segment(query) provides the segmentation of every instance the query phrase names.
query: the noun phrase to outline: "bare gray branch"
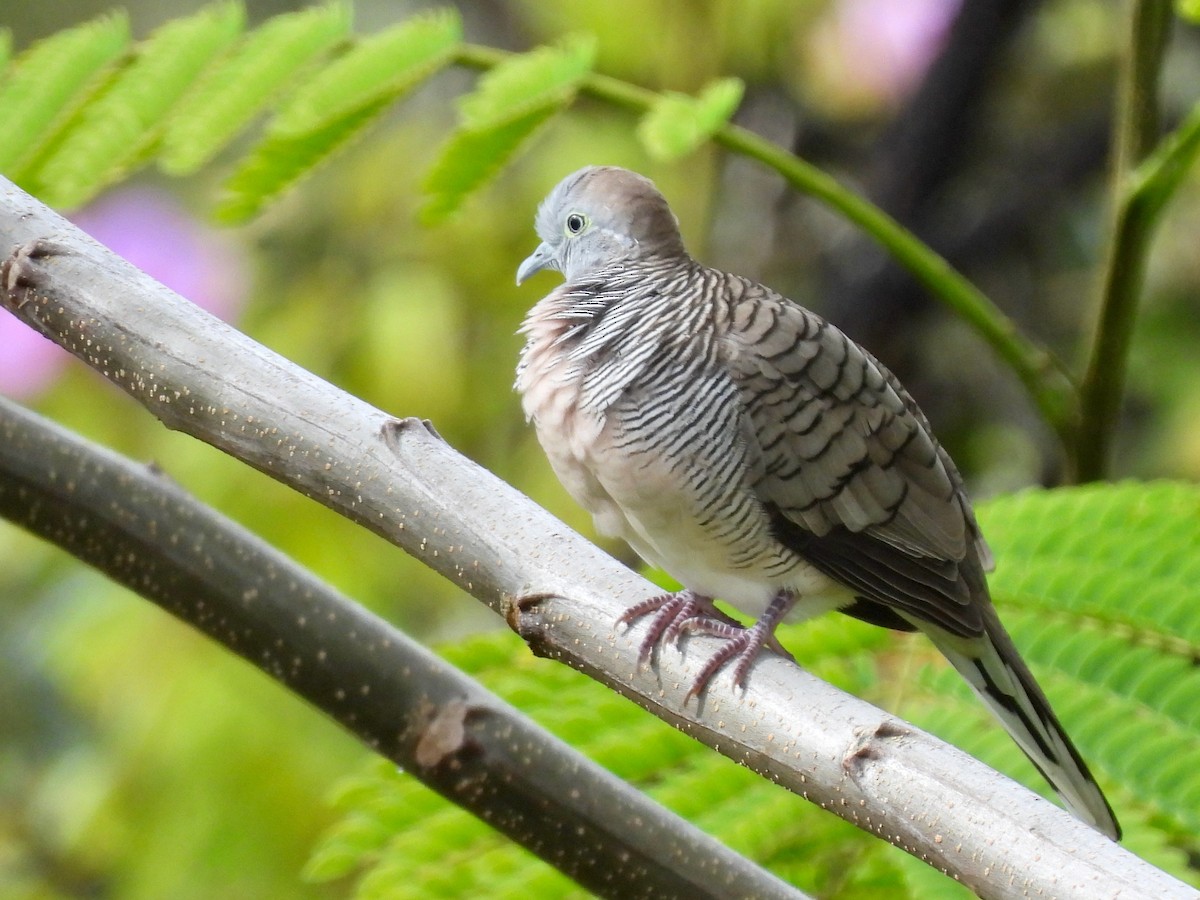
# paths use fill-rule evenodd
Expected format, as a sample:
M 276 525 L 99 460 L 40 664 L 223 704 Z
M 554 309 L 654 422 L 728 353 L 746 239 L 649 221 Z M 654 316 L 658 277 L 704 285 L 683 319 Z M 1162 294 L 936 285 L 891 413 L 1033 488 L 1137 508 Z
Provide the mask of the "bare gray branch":
M 0 398 L 0 514 L 71 552 L 220 642 L 346 727 L 371 748 L 394 761 L 436 791 L 479 817 L 603 897 L 754 897 L 803 898 L 803 894 L 732 851 L 590 761 L 396 629 L 332 589 L 233 522 L 216 514 L 154 471 L 87 442 Z

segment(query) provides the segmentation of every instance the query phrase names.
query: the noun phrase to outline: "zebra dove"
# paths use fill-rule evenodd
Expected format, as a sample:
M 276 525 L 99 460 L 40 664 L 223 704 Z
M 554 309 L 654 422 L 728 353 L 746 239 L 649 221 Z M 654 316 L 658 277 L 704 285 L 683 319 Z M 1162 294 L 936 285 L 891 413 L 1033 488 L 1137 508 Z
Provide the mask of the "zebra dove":
M 695 696 L 728 664 L 739 687 L 764 645 L 781 650 L 773 632 L 784 617 L 805 618 L 833 609 L 881 626 L 925 633 L 986 703 L 1076 816 L 1116 840 L 1121 832 L 1109 805 L 1005 630 L 990 601 L 985 575 L 993 563 L 957 470 L 909 393 L 881 363 L 832 325 L 763 285 L 703 265 L 689 256 L 667 201 L 647 178 L 616 167 L 587 167 L 563 179 L 540 205 L 535 222 L 541 245 L 518 267 L 517 284 L 542 269 L 558 269 L 566 281 L 532 308 L 521 328 L 526 337 L 515 384 L 551 465 L 570 494 L 593 514 L 599 532 L 625 539 L 644 559 L 672 574 L 684 588 L 637 604 L 619 620 L 624 624 L 651 616 L 640 658 L 692 631 L 725 639 L 691 687 Z M 715 609 L 717 597 L 759 618 L 746 629 Z

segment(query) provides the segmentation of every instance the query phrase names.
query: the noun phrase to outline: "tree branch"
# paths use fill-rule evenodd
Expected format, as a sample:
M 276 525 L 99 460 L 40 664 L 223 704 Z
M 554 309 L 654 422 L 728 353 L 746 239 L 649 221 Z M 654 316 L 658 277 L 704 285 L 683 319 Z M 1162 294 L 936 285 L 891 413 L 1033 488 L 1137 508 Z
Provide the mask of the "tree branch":
M 233 522 L 207 508 L 152 469 L 132 463 L 0 398 L 0 514 L 68 551 L 213 638 L 333 718 L 377 752 L 394 761 L 438 793 L 482 819 L 599 895 L 615 897 L 721 897 L 733 884 L 761 897 L 798 898 L 805 896 L 668 811 L 595 764 L 378 617 L 343 596 Z
M 755 666 L 746 691 L 737 694 L 720 678 L 697 704 L 684 703 L 688 688 L 715 640 L 696 636 L 686 655 L 664 654 L 656 672 L 637 666 L 638 634 L 614 633 L 613 623 L 626 608 L 655 589 L 575 534 L 516 491 L 454 451 L 423 428 L 411 427 L 336 389 L 205 313 L 120 260 L 14 186 L 0 181 L 0 246 L 20 245 L 3 270 L 2 304 L 103 373 L 166 423 L 215 445 L 393 541 L 506 616 L 538 653 L 560 659 L 609 685 L 713 748 L 951 874 L 984 897 L 1015 897 L 1037 892 L 1081 898 L 1128 896 L 1190 897 L 1194 892 L 1050 804 L 961 752 L 815 678 L 782 658 L 766 657 Z
M 1136 172 L 1159 138 L 1158 80 L 1174 14 L 1169 0 L 1134 0 L 1130 4 L 1129 42 L 1118 88 L 1114 135 L 1115 160 L 1113 165 L 1111 194 L 1115 207 L 1103 283 L 1099 319 L 1089 361 L 1081 388 L 1080 420 L 1077 438 L 1071 445 L 1076 480 L 1089 481 L 1103 478 L 1109 468 L 1112 442 L 1121 406 L 1129 352 L 1144 275 L 1149 243 L 1161 204 L 1153 202 L 1141 191 Z

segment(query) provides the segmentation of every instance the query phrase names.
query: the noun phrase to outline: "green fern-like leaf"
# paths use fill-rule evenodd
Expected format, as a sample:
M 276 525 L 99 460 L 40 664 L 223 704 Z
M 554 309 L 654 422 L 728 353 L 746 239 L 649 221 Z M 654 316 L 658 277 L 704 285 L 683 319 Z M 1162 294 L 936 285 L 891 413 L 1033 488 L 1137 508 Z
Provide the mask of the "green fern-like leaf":
M 79 205 L 141 161 L 160 134 L 167 113 L 194 84 L 200 73 L 240 35 L 245 15 L 240 5 L 227 1 L 208 7 L 196 15 L 167 24 L 136 48 L 135 56 L 85 112 L 35 175 L 42 197 L 53 204 L 69 207 Z
M 273 97 L 313 60 L 349 35 L 352 13 L 348 3 L 337 2 L 275 17 L 246 36 L 230 54 L 206 74 L 203 80 L 174 111 L 163 136 L 160 166 L 174 175 L 194 172 L 212 157 L 266 106 Z
M 462 39 L 461 21 L 454 10 L 440 10 L 415 17 L 358 43 L 338 60 L 323 69 L 308 83 L 300 87 L 279 112 L 270 127 L 273 136 L 302 137 L 354 116 L 363 109 L 393 101 L 449 63 Z
M 429 196 L 421 215 L 426 223 L 438 222 L 459 208 L 465 199 L 497 173 L 543 124 L 572 100 L 580 83 L 594 63 L 595 45 L 591 38 L 575 37 L 552 47 L 544 47 L 509 59 L 482 76 L 476 90 L 459 101 L 461 125 L 448 140 L 425 179 L 424 187 Z
M 14 59 L 0 82 L 0 119 L 5 125 L 0 131 L 0 171 L 19 183 L 27 183 L 29 162 L 39 157 L 48 139 L 90 93 L 102 77 L 101 72 L 126 50 L 130 41 L 128 21 L 126 15 L 117 13 L 103 16 L 90 22 L 58 33 L 32 46 Z
M 596 42 L 592 36 L 573 36 L 554 46 L 540 48 L 513 58 L 482 76 L 476 89 L 461 100 L 459 108 L 463 128 L 474 131 L 496 128 L 550 105 L 564 105 L 572 99 L 582 79 L 591 72 L 595 60 Z
M 1027 491 L 989 504 L 982 515 L 986 534 L 997 549 L 998 567 L 990 582 L 1004 609 L 1010 605 L 1044 610 L 1048 604 L 1092 620 L 1135 632 L 1149 641 L 1182 643 L 1179 652 L 1200 656 L 1200 611 L 1196 586 L 1200 581 L 1200 492 L 1178 483 L 1095 485 L 1051 492 Z
M 1090 628 L 1071 617 L 1049 618 L 1043 614 L 1018 611 L 1007 615 L 1009 630 L 1018 641 L 1027 660 L 1046 667 L 1077 682 L 1092 685 L 1140 704 L 1145 710 L 1165 716 L 1177 726 L 1200 734 L 1200 705 L 1187 700 L 1200 698 L 1200 672 L 1191 658 L 1178 655 L 1168 646 L 1146 647 L 1131 642 L 1132 633 L 1113 634 L 1094 626 Z
M 302 872 L 302 877 L 306 880 L 314 882 L 332 881 L 349 875 L 359 868 L 369 863 L 372 857 L 361 849 L 354 841 L 343 838 L 343 833 L 349 818 L 338 822 L 336 835 L 332 830 L 325 835 L 321 843 L 312 853 Z
M 362 133 L 386 108 L 422 81 L 449 63 L 461 37 L 461 24 L 453 12 L 438 12 L 416 17 L 354 46 L 338 61 L 317 73 L 311 82 L 300 87 L 269 126 L 262 142 L 243 160 L 225 185 L 226 196 L 217 207 L 216 218 L 229 224 L 250 219 L 319 164 Z
M 496 900 L 525 900 L 532 897 L 545 898 L 561 898 L 565 900 L 591 900 L 592 895 L 581 889 L 572 881 L 548 866 L 529 865 L 526 861 L 508 852 L 507 848 L 501 847 L 484 857 L 489 866 L 488 872 L 477 874 L 473 879 L 473 885 L 488 884 L 494 885 Z
M 467 196 L 494 176 L 528 139 L 561 108 L 556 102 L 533 110 L 501 126 L 481 131 L 457 130 L 443 147 L 439 156 L 427 175 L 423 186 L 429 197 L 422 210 L 422 220 L 428 224 L 439 222 L 459 208 Z
M 638 135 L 650 155 L 660 160 L 673 160 L 691 153 L 729 120 L 743 97 L 744 85 L 738 78 L 726 78 L 712 82 L 697 96 L 671 92 L 663 94 L 638 124 Z
M 1074 558 L 1065 554 L 1060 557 L 1039 559 L 1037 582 L 1009 592 L 1007 588 L 1010 581 L 1007 562 L 1003 564 L 1004 574 L 998 573 L 994 581 L 1006 589 L 1001 591 L 1012 597 L 1012 603 L 1024 608 L 1065 611 L 1093 621 L 1101 621 L 1113 628 L 1137 634 L 1147 642 L 1176 643 L 1193 650 L 1200 645 L 1200 638 L 1190 606 L 1190 592 L 1181 586 L 1178 578 L 1146 579 L 1144 571 L 1136 566 L 1098 566 L 1085 558 Z M 1119 605 L 1097 603 L 1106 596 L 1123 598 Z
M 1145 804 L 1174 818 L 1184 833 L 1200 834 L 1200 743 L 1195 732 L 1182 727 L 1165 716 L 1150 711 L 1140 704 L 1093 687 L 1071 684 L 1072 696 L 1058 705 L 1079 722 L 1072 733 L 1080 743 L 1094 748 L 1091 757 L 1100 767 L 1112 773 Z
M 269 137 L 257 146 L 226 182 L 224 197 L 215 210 L 216 220 L 229 224 L 244 222 L 254 217 L 267 205 L 305 176 L 313 171 L 317 165 L 363 132 L 389 105 L 389 100 L 380 100 L 301 138 Z

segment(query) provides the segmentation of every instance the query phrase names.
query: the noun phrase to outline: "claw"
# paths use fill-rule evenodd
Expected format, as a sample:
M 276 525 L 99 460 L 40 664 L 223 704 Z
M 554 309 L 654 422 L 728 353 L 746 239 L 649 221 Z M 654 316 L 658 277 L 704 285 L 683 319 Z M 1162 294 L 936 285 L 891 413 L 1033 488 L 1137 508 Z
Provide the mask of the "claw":
M 685 634 L 700 633 L 724 639 L 726 643 L 709 658 L 693 682 L 685 699 L 685 703 L 702 692 L 717 673 L 729 663 L 736 660 L 734 671 L 734 686 L 743 687 L 749 669 L 763 648 L 768 647 L 789 659 L 793 657 L 780 644 L 773 632 L 794 604 L 795 596 L 789 591 L 780 591 L 757 622 L 747 629 L 714 607 L 712 598 L 687 590 L 661 594 L 640 602 L 625 612 L 618 620 L 617 624 L 629 625 L 638 619 L 653 613 L 647 632 L 639 648 L 639 666 L 651 660 L 656 647 L 677 643 Z
M 689 590 L 683 590 L 678 592 L 670 592 L 652 597 L 638 603 L 629 609 L 617 620 L 617 624 L 629 626 L 635 621 L 653 613 L 647 632 L 639 648 L 639 666 L 651 660 L 656 647 L 668 644 L 677 644 L 686 624 L 697 620 L 718 622 L 726 617 L 715 608 L 712 599 Z
M 694 618 L 683 625 L 685 631 L 704 633 L 725 639 L 726 643 L 710 657 L 694 680 L 685 698 L 685 703 L 702 692 L 720 670 L 728 664 L 734 661 L 733 680 L 735 688 L 742 688 L 750 668 L 764 647 L 776 650 L 789 659 L 793 658 L 780 644 L 774 634 L 776 628 L 795 603 L 795 595 L 785 590 L 778 593 L 758 620 L 749 629 L 719 621 Z
M 727 639 L 724 645 L 710 657 L 694 680 L 685 698 L 685 703 L 700 694 L 720 670 L 729 663 L 736 660 L 733 683 L 736 688 L 742 688 L 748 671 L 765 644 L 769 634 L 760 621 L 748 629 L 742 628 L 737 630 L 713 629 L 702 627 L 687 629 L 691 631 L 698 631 Z

